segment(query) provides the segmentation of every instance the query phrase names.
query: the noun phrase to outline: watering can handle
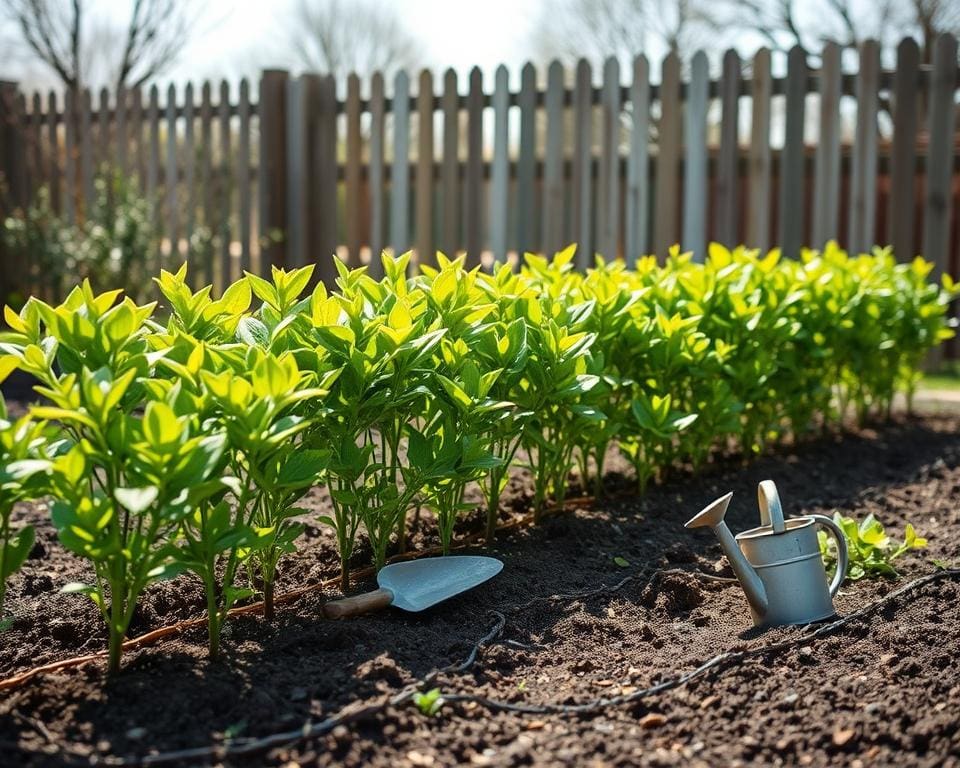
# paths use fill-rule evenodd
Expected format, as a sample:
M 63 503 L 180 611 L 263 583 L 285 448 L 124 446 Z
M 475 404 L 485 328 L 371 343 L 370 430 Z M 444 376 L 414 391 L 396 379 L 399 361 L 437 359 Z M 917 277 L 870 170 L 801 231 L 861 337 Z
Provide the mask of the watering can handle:
M 774 534 L 783 533 L 786 529 L 782 508 L 775 483 L 771 480 L 764 480 L 758 486 L 758 502 L 760 510 L 761 525 L 770 525 Z
M 808 515 L 816 523 L 826 528 L 836 541 L 838 554 L 836 572 L 830 586 L 830 593 L 831 597 L 835 596 L 846 575 L 848 567 L 848 550 L 845 536 L 841 528 L 830 518 L 825 515 Z

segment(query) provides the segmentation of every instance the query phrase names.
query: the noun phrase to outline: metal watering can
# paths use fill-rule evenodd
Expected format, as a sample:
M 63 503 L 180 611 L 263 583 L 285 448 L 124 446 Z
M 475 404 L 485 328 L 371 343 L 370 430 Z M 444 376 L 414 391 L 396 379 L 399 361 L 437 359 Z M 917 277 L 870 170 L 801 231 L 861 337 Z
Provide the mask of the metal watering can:
M 842 530 L 828 516 L 810 515 L 785 520 L 776 486 L 772 480 L 759 483 L 758 491 L 761 525 L 734 536 L 723 520 L 733 494 L 729 493 L 713 502 L 685 524 L 686 528 L 710 526 L 717 537 L 748 599 L 755 625 L 772 626 L 808 623 L 828 618 L 836 614 L 832 601 L 845 576 L 848 565 L 848 551 Z M 836 573 L 831 584 L 827 583 L 816 530 L 820 524 L 836 539 L 838 556 Z

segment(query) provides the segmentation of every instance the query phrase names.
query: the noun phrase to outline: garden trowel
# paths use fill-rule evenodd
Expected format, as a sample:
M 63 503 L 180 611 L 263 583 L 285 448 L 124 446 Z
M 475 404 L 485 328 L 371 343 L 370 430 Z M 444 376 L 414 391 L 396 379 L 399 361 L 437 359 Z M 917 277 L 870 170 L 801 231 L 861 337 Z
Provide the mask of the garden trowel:
M 503 563 L 497 559 L 481 556 L 446 556 L 401 562 L 385 566 L 377 574 L 379 590 L 346 598 L 328 603 L 323 607 L 326 618 L 336 619 L 345 618 L 391 606 L 412 612 L 418 612 L 479 585 L 499 573 L 503 567 Z

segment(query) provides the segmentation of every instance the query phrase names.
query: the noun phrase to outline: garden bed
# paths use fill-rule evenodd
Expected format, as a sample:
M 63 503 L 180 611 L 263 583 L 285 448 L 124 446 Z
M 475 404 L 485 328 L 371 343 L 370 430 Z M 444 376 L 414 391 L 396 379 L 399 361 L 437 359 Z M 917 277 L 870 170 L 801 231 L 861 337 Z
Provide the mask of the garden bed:
M 572 507 L 532 529 L 518 527 L 501 535 L 493 551 L 506 565 L 494 581 L 417 616 L 396 611 L 342 622 L 323 621 L 320 606 L 337 592 L 316 590 L 281 608 L 272 626 L 254 617 L 238 617 L 226 626 L 222 661 L 208 661 L 204 625 L 128 652 L 121 675 L 105 686 L 102 661 L 43 675 L 1 694 L 0 739 L 6 765 L 102 764 L 188 750 L 178 764 L 461 765 L 652 765 L 737 763 L 950 765 L 960 760 L 960 680 L 955 667 L 960 654 L 960 584 L 951 571 L 890 598 L 890 593 L 934 572 L 933 559 L 956 564 L 960 557 L 960 418 L 929 416 L 806 443 L 744 467 L 733 458 L 696 478 L 680 477 L 640 499 L 627 495 Z M 694 574 L 730 575 L 711 533 L 685 531 L 681 524 L 717 495 L 736 491 L 727 520 L 735 532 L 756 524 L 756 483 L 770 476 L 777 481 L 788 514 L 839 511 L 860 518 L 871 512 L 899 535 L 909 520 L 930 540 L 929 549 L 904 558 L 901 580 L 847 582 L 836 602 L 842 616 L 866 608 L 865 615 L 811 637 L 802 628 L 754 631 L 740 587 Z M 12 580 L 8 606 L 19 618 L 3 636 L 0 673 L 5 678 L 39 664 L 102 650 L 106 641 L 101 618 L 89 600 L 56 592 L 63 583 L 85 576 L 87 565 L 61 548 L 43 510 L 34 506 L 19 512 L 38 523 L 37 542 L 25 567 Z M 136 634 L 202 614 L 201 585 L 185 578 L 150 588 L 130 633 Z M 277 589 L 282 592 L 336 577 L 333 540 L 313 521 L 299 556 L 289 558 Z M 435 670 L 464 664 L 433 677 L 426 687 L 491 701 L 448 701 L 433 718 L 423 715 L 402 692 Z M 734 654 L 686 683 L 643 697 L 644 689 L 680 675 L 725 651 Z M 522 475 L 507 490 L 508 509 L 523 509 L 530 492 Z M 299 740 L 283 735 L 268 747 L 249 740 L 298 731 L 308 724 L 316 735 Z M 496 708 L 490 702 L 551 711 L 523 713 Z M 579 715 L 555 711 L 578 704 L 595 704 Z M 250 752 L 222 760 L 210 748 Z M 468 664 L 474 645 L 487 637 L 474 664 Z M 435 541 L 416 532 L 413 543 L 429 547 Z M 482 524 L 466 520 L 460 535 Z M 624 703 L 596 704 L 619 696 Z

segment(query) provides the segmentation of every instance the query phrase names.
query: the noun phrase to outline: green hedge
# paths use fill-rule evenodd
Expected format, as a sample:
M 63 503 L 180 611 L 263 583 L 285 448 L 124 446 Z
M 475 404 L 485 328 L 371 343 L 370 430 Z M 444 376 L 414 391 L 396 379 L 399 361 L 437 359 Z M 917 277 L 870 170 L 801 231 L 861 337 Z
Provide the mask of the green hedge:
M 489 274 L 439 256 L 439 267 L 408 278 L 408 256 L 383 258 L 385 278 L 339 265 L 338 291 L 330 294 L 321 284 L 308 293 L 312 270 L 274 271 L 272 282 L 249 274 L 214 300 L 208 288 L 192 293 L 184 269 L 157 279 L 167 311 L 163 315 L 112 292 L 96 296 L 85 282 L 56 308 L 32 298 L 19 313 L 5 311 L 10 330 L 0 336 L 0 378 L 16 367 L 39 378 L 38 392 L 48 400 L 9 430 L 35 430 L 28 456 L 4 440 L 3 544 L 20 553 L 26 533 L 10 534 L 12 498 L 52 494 L 52 517 L 65 547 L 94 564 L 94 583 L 67 587 L 92 597 L 110 629 L 111 669 L 119 668 L 121 643 L 139 596 L 150 582 L 191 570 L 206 586 L 211 654 L 217 654 L 221 626 L 234 602 L 262 593 L 270 615 L 277 562 L 296 549 L 298 501 L 314 485 L 324 485 L 332 498 L 332 515 L 321 520 L 336 530 L 345 591 L 349 586 L 348 564 L 360 531 L 370 543 L 375 566 L 382 566 L 392 541 L 404 546 L 408 510 L 421 503 L 434 511 L 446 552 L 470 482 L 483 487 L 489 536 L 494 536 L 500 496 L 513 466 L 521 461 L 533 472 L 535 518 L 549 501 L 561 502 L 575 468 L 582 484 L 600 495 L 607 449 L 615 444 L 634 466 L 639 490 L 681 464 L 699 467 L 718 449 L 754 454 L 772 442 L 838 423 L 850 409 L 861 419 L 888 412 L 897 389 L 913 392 L 924 356 L 951 334 L 946 314 L 955 287 L 929 283 L 929 262 L 896 263 L 888 251 L 851 257 L 831 243 L 823 252 L 807 251 L 799 261 L 712 245 L 706 265 L 674 250 L 663 266 L 650 256 L 633 268 L 601 261 L 584 275 L 572 270 L 573 246 L 549 259 L 528 254 L 519 273 L 504 266 Z

